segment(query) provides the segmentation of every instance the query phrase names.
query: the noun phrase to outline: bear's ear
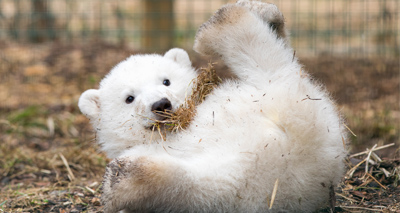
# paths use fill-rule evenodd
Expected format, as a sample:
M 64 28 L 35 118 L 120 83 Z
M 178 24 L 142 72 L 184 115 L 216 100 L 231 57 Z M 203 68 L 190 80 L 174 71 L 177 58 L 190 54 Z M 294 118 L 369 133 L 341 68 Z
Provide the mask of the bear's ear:
M 90 89 L 82 93 L 82 94 L 79 99 L 78 105 L 82 113 L 87 117 L 92 120 L 96 118 L 99 114 L 100 110 L 99 91 L 99 90 L 94 89 Z
M 174 48 L 165 53 L 164 57 L 167 58 L 168 58 L 184 66 L 188 66 L 191 67 L 191 62 L 189 58 L 188 54 L 185 50 L 178 48 Z

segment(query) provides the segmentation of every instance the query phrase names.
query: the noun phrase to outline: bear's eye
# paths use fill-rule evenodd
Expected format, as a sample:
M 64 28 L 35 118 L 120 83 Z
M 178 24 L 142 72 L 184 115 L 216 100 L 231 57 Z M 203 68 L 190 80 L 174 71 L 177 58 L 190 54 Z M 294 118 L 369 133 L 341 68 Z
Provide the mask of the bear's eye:
M 163 82 L 163 85 L 168 86 L 171 84 L 169 79 L 165 79 Z
M 128 96 L 125 101 L 128 105 L 129 104 L 133 102 L 134 101 L 134 97 L 132 96 Z

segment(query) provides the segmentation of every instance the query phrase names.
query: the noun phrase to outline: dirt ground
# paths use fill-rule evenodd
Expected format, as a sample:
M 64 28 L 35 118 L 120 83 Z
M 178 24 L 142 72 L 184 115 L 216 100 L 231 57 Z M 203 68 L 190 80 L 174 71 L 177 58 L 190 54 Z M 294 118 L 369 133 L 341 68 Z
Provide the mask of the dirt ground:
M 100 79 L 117 63 L 136 51 L 102 43 L 92 43 L 81 45 L 46 44 L 33 46 L 4 42 L 0 42 L 0 206 L 0 212 L 102 212 L 102 206 L 100 201 L 102 176 L 108 160 L 104 154 L 98 152 L 94 133 L 85 117 L 81 115 L 77 106 L 77 101 L 81 93 L 87 89 L 97 87 Z M 400 128 L 400 84 L 400 65 L 398 59 L 332 57 L 322 56 L 314 58 L 300 58 L 305 68 L 313 75 L 317 82 L 324 83 L 338 104 L 349 128 L 351 149 L 348 161 L 349 169 L 342 183 L 336 189 L 336 195 L 331 195 L 330 206 L 320 212 L 400 212 L 400 165 L 399 150 Z M 196 67 L 206 66 L 207 61 L 193 54 L 192 59 Z M 216 68 L 221 72 L 227 69 L 220 63 Z

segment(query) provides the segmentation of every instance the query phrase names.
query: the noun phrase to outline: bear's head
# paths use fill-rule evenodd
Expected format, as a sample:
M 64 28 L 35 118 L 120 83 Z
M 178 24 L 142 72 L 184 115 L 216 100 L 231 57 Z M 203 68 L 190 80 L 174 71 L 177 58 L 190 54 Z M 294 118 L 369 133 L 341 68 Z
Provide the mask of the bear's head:
M 198 75 L 192 66 L 187 52 L 181 49 L 175 48 L 170 50 L 163 56 L 154 54 L 148 55 L 135 55 L 130 57 L 116 65 L 105 78 L 101 81 L 99 89 L 90 89 L 84 92 L 80 97 L 78 105 L 82 113 L 90 119 L 94 129 L 97 133 L 98 140 L 102 148 L 110 158 L 116 157 L 123 151 L 130 147 L 144 143 L 149 143 L 152 137 L 157 137 L 159 134 L 152 134 L 154 120 L 162 120 L 164 116 L 160 116 L 159 111 L 170 111 L 172 112 L 184 103 L 186 96 L 191 94 L 192 88 L 192 81 Z

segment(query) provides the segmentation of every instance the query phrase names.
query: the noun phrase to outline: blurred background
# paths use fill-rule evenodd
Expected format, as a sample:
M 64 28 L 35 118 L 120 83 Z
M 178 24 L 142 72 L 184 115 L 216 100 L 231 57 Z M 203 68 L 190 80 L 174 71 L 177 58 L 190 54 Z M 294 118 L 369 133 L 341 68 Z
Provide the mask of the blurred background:
M 47 202 L 55 187 L 69 187 L 74 180 L 79 180 L 78 188 L 86 195 L 86 186 L 98 192 L 105 165 L 109 161 L 103 154 L 98 152 L 94 133 L 88 121 L 79 111 L 77 104 L 80 94 L 88 88 L 98 88 L 98 83 L 113 66 L 130 55 L 140 53 L 163 53 L 171 47 L 179 47 L 189 51 L 193 64 L 199 69 L 212 59 L 202 57 L 192 51 L 194 36 L 199 26 L 209 18 L 222 4 L 236 2 L 223 0 L 0 0 L 0 195 L 0 211 L 4 207 L 13 209 L 20 208 L 26 211 L 49 211 L 48 206 L 54 209 L 70 208 L 81 201 L 92 206 L 100 205 L 94 194 L 88 201 L 83 197 L 64 193 L 65 188 L 55 191 L 70 203 L 62 208 Z M 341 113 L 346 119 L 351 153 L 357 153 L 375 145 L 380 146 L 395 143 L 391 147 L 378 152 L 381 157 L 399 158 L 400 131 L 400 0 L 269 0 L 283 11 L 295 53 L 308 72 L 319 82 L 323 83 L 336 101 Z M 51 189 L 51 193 L 40 191 L 41 198 L 32 199 L 15 194 L 15 187 L 26 190 L 22 194 L 36 193 L 37 187 Z M 219 61 L 216 68 L 221 73 L 228 69 Z
M 0 0 L 0 38 L 23 42 L 39 42 L 54 41 L 66 43 L 87 42 L 95 39 L 113 44 L 128 46 L 138 50 L 164 50 L 176 46 L 191 48 L 196 30 L 217 9 L 223 4 L 235 1 L 219 0 L 120 0 L 113 1 L 98 0 Z M 393 0 L 287 0 L 275 0 L 270 3 L 276 4 L 285 15 L 287 25 L 291 32 L 293 44 L 300 56 L 313 56 L 323 54 L 334 55 L 363 56 L 399 56 L 399 0 Z

